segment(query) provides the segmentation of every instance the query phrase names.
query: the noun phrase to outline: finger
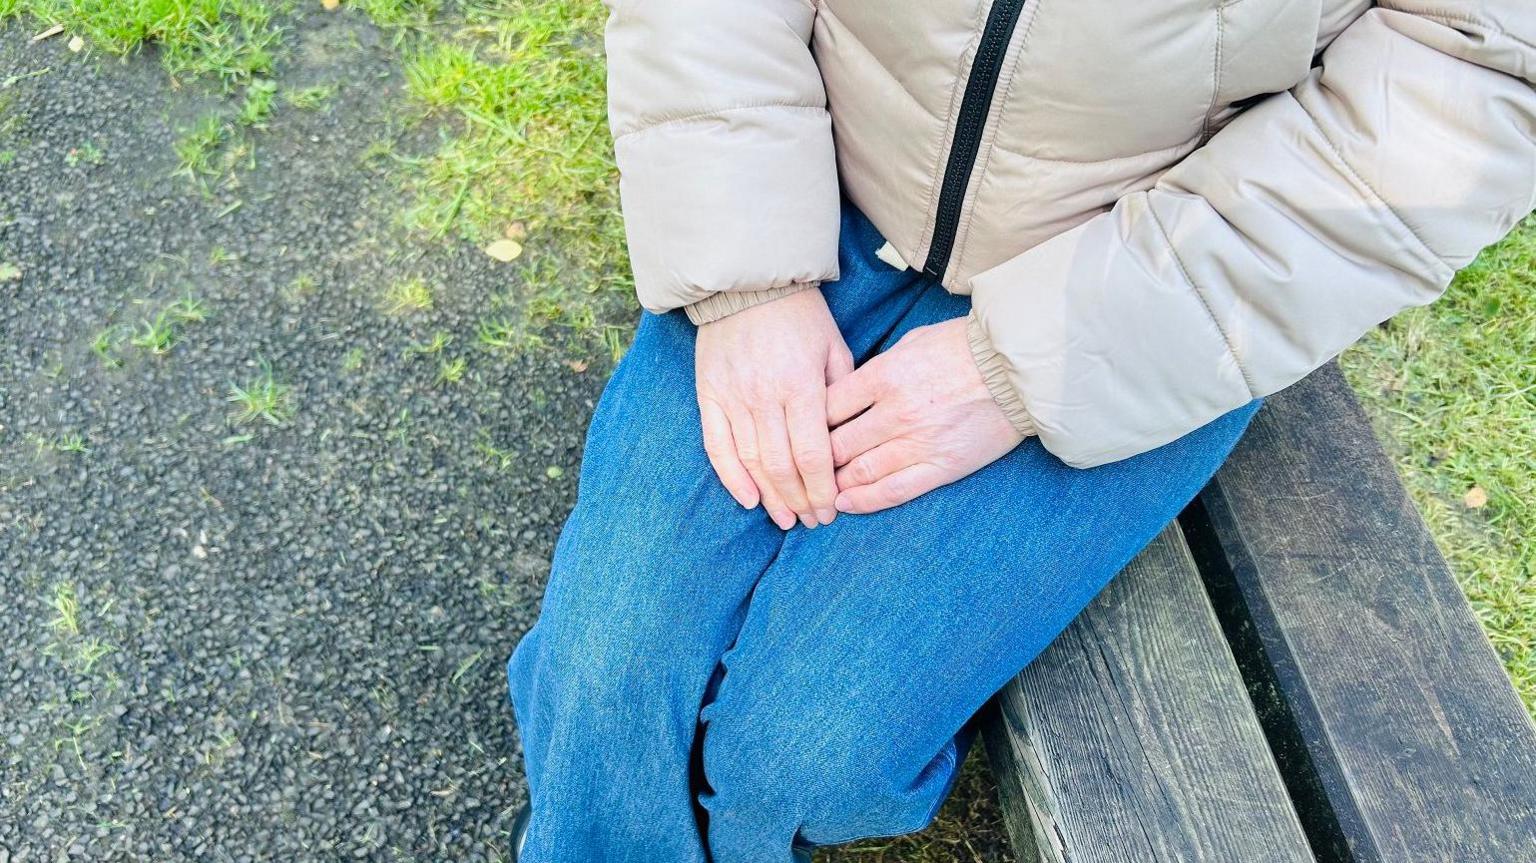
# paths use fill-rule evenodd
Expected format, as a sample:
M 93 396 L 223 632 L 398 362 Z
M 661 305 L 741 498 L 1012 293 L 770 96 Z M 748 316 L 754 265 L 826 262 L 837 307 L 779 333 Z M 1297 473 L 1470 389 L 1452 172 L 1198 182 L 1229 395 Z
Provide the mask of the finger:
M 836 471 L 836 482 L 839 490 L 846 491 L 862 486 L 871 485 L 888 476 L 921 461 L 907 442 L 898 440 L 885 443 L 859 455 Z
M 829 437 L 835 464 L 839 466 L 846 465 L 861 454 L 894 439 L 903 432 L 901 424 L 896 421 L 895 412 L 882 404 L 877 404 L 862 414 L 834 429 Z
M 749 474 L 759 492 L 763 508 L 775 524 L 786 530 L 793 526 L 794 516 L 768 476 L 764 467 L 758 441 L 757 427 L 749 411 L 743 410 L 728 415 L 736 445 L 737 456 Z
M 867 514 L 894 507 L 911 500 L 946 483 L 944 471 L 931 464 L 921 463 L 906 467 L 884 477 L 872 484 L 856 487 L 839 493 L 836 504 L 839 511 L 852 514 Z
M 827 403 L 828 424 L 834 428 L 856 416 L 874 403 L 876 396 L 875 382 L 877 371 L 872 368 L 874 361 L 870 362 L 828 386 Z
M 854 358 L 846 345 L 840 340 L 830 348 L 826 369 L 826 384 L 831 384 L 845 377 L 854 370 Z
M 704 448 L 711 464 L 722 484 L 735 500 L 744 508 L 751 509 L 757 506 L 760 499 L 757 487 L 750 475 L 739 459 L 729 420 L 720 405 L 713 401 L 700 401 L 700 411 Z
M 757 429 L 759 451 L 764 471 L 790 513 L 789 522 L 792 527 L 795 514 L 808 521 L 814 517 L 791 452 L 784 408 L 779 405 L 770 405 L 765 409 L 753 410 L 753 421 Z M 787 529 L 779 517 L 775 515 L 774 522 Z
M 816 520 L 822 524 L 830 523 L 836 516 L 834 503 L 838 489 L 834 477 L 830 439 L 826 423 L 824 392 L 791 400 L 785 407 L 792 454 Z

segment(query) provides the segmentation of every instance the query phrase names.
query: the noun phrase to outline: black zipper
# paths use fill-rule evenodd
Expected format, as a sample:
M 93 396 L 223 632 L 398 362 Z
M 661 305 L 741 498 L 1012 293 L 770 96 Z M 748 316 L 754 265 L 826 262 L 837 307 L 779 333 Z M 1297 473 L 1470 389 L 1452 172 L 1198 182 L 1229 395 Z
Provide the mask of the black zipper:
M 923 272 L 942 279 L 950 258 L 966 193 L 1006 51 L 1018 20 L 1027 0 L 995 0 L 989 12 L 965 88 L 939 197 L 932 239 Z

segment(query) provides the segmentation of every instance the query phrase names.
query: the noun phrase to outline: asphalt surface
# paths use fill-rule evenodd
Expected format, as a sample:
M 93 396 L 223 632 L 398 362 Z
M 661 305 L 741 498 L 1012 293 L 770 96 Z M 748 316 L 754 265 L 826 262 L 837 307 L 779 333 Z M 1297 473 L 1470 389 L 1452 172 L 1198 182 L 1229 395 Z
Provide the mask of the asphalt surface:
M 581 371 L 571 347 L 519 358 L 478 348 L 475 326 L 517 274 L 471 247 L 402 241 L 394 221 L 402 202 L 392 183 L 364 159 L 399 94 L 398 65 L 356 15 L 312 16 L 295 35 L 283 84 L 337 83 L 339 91 L 323 111 L 279 107 L 266 131 L 251 133 L 254 159 L 206 196 L 175 172 L 175 130 L 230 100 L 199 87 L 172 88 L 152 51 L 129 60 L 69 51 L 63 38 L 32 44 L 23 26 L 0 29 L 0 535 L 0 861 L 507 860 L 506 833 L 524 793 L 503 672 L 505 657 L 534 617 L 556 531 L 573 501 L 582 433 L 606 371 L 600 358 Z M 185 324 L 165 356 L 120 344 L 114 369 L 91 349 L 98 332 L 131 326 L 188 294 L 206 306 L 206 320 Z M 292 418 L 283 426 L 232 421 L 227 391 L 258 376 L 263 362 L 292 390 Z M 406 275 L 440 286 L 432 310 L 402 315 L 382 310 L 381 292 Z M 438 357 L 407 351 L 439 331 L 454 338 Z M 466 360 L 461 383 L 438 382 L 439 358 Z

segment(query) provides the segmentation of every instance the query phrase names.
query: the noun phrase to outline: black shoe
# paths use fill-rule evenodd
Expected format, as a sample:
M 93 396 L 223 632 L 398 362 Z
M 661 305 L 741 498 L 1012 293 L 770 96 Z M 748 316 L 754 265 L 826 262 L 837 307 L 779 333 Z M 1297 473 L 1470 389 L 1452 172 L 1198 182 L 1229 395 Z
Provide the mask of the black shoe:
M 516 863 L 521 857 L 526 842 L 531 812 L 530 806 L 525 804 L 519 811 L 515 819 L 512 830 L 512 860 Z

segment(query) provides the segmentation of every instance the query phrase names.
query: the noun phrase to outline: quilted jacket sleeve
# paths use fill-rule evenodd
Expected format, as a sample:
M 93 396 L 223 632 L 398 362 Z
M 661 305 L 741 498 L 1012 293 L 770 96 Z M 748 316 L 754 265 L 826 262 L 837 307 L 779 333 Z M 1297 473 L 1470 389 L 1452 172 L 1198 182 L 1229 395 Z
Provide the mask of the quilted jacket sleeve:
M 632 264 L 641 304 L 656 313 L 685 306 L 697 324 L 838 276 L 839 195 L 829 117 L 821 79 L 808 45 L 815 12 L 810 0 L 606 0 L 611 12 L 605 36 L 609 67 L 609 108 Z
M 1530 0 L 1383 0 L 1336 37 L 1307 81 L 1248 110 L 1161 178 L 1155 187 L 973 279 L 972 347 L 1000 403 L 1034 427 L 1046 447 L 1069 464 L 1086 467 L 1122 459 L 1168 442 L 1237 406 L 1294 383 L 1399 309 L 1432 301 L 1483 247 L 1501 238 L 1536 202 L 1536 7 Z

